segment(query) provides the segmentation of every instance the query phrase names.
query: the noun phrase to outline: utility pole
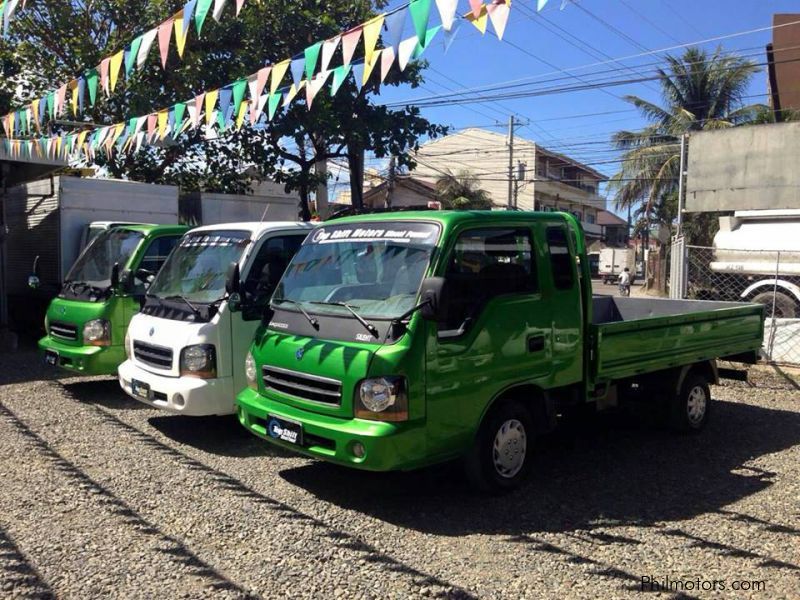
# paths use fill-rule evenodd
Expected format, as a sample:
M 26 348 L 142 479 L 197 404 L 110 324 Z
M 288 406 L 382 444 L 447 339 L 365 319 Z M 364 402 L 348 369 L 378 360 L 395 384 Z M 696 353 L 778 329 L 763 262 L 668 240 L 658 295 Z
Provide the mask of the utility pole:
M 396 156 L 392 155 L 389 160 L 387 182 L 387 193 L 385 201 L 385 208 L 391 208 L 395 185 L 397 167 L 396 164 Z
M 513 210 L 513 192 L 514 184 L 513 186 L 514 173 L 513 154 L 515 119 L 513 115 L 510 115 L 508 122 L 508 137 L 507 144 L 509 149 L 508 156 L 508 191 L 507 206 L 508 210 Z
M 676 235 L 679 238 L 682 234 L 684 197 L 684 188 L 685 170 L 686 156 L 687 134 L 681 135 L 680 156 L 679 181 Z

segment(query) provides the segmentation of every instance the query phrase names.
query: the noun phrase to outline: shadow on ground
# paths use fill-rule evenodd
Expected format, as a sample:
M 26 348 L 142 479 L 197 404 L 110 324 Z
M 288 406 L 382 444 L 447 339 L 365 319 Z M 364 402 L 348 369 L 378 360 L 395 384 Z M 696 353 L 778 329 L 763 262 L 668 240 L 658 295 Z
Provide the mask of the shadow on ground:
M 652 429 L 637 421 L 605 419 L 561 431 L 540 442 L 531 480 L 516 492 L 500 497 L 478 496 L 465 485 L 459 469 L 452 465 L 408 473 L 373 474 L 337 467 L 321 462 L 282 471 L 281 477 L 324 500 L 400 526 L 429 533 L 452 536 L 479 533 L 517 536 L 548 532 L 569 532 L 622 525 L 654 526 L 657 522 L 686 520 L 702 513 L 718 512 L 727 505 L 771 486 L 776 474 L 747 464 L 763 455 L 783 450 L 800 442 L 800 414 L 718 401 L 709 427 L 699 435 L 679 435 Z
M 75 399 L 81 402 L 99 405 L 113 410 L 148 410 L 149 407 L 130 397 L 121 389 L 117 379 L 105 378 L 95 378 L 95 379 L 61 383 L 63 389 Z

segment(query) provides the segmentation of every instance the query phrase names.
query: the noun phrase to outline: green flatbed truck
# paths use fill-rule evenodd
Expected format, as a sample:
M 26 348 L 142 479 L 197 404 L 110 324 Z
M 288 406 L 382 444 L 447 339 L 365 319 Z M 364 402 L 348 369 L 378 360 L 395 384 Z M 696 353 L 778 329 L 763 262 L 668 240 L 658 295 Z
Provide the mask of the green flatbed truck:
M 147 286 L 180 238 L 189 228 L 185 226 L 140 224 L 119 226 L 102 232 L 85 248 L 67 274 L 58 296 L 51 301 L 45 317 L 46 334 L 37 344 L 48 364 L 86 375 L 115 375 L 118 367 L 126 358 L 124 339 L 130 320 L 138 311 Z
M 717 381 L 716 358 L 754 362 L 764 333 L 761 305 L 593 296 L 584 238 L 579 224 L 570 214 L 552 213 L 434 211 L 353 217 L 331 221 L 308 236 L 278 285 L 245 364 L 249 387 L 236 396 L 240 423 L 258 436 L 307 455 L 348 466 L 379 471 L 416 468 L 451 459 L 463 459 L 468 476 L 481 488 L 511 488 L 519 483 L 529 469 L 533 437 L 554 428 L 559 416 L 578 410 L 601 410 L 625 403 L 653 403 L 678 430 L 699 430 L 707 423 L 711 398 L 708 385 Z

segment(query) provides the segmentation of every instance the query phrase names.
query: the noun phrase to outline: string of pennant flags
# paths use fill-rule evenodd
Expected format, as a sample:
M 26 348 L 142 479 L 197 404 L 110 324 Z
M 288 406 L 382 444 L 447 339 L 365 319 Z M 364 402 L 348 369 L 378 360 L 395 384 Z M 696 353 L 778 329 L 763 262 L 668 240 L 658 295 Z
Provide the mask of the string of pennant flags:
M 288 106 L 302 91 L 309 110 L 317 94 L 325 87 L 334 96 L 348 78 L 352 77 L 359 90 L 375 76 L 381 84 L 394 65 L 402 72 L 411 61 L 420 57 L 441 31 L 444 35 L 444 46 L 447 51 L 464 21 L 471 24 L 484 35 L 490 22 L 497 37 L 502 39 L 510 13 L 511 0 L 468 0 L 469 12 L 457 15 L 459 0 L 412 0 L 408 4 L 370 19 L 360 25 L 326 40 L 316 42 L 297 55 L 262 68 L 255 73 L 221 88 L 204 92 L 191 99 L 143 116 L 133 117 L 124 122 L 65 134 L 24 139 L 15 138 L 15 132 L 31 134 L 32 113 L 41 109 L 41 100 L 20 123 L 5 117 L 2 122 L 8 136 L 4 141 L 6 151 L 11 157 L 69 159 L 83 155 L 92 162 L 97 152 L 137 152 L 143 145 L 166 144 L 190 129 L 204 128 L 207 137 L 213 137 L 215 128 L 221 133 L 234 125 L 238 130 L 247 122 L 254 125 L 263 119 L 272 120 L 278 109 Z M 442 23 L 432 26 L 430 16 L 435 2 Z M 48 102 L 47 109 L 58 115 L 55 99 Z M 334 56 L 341 55 L 341 64 L 332 67 Z M 407 21 L 414 33 L 404 38 Z M 359 47 L 364 51 L 356 58 Z

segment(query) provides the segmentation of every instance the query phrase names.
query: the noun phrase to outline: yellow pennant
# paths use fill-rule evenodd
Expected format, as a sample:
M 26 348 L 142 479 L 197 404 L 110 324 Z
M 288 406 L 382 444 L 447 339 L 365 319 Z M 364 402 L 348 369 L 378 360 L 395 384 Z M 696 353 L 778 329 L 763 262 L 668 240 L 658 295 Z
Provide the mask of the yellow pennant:
M 487 28 L 488 16 L 487 6 L 484 4 L 481 8 L 480 15 L 477 17 L 471 12 L 465 15 L 466 19 L 479 30 L 481 34 L 485 34 Z
M 79 89 L 77 80 L 73 80 L 70 85 L 72 90 L 71 99 L 71 104 L 73 116 L 77 116 L 78 107 L 79 103 L 78 95 Z
M 179 57 L 183 57 L 187 37 L 184 31 L 183 22 L 184 24 L 184 10 L 182 9 L 175 15 L 174 24 L 174 28 L 176 44 Z M 190 28 L 186 28 L 186 32 L 188 32 Z
M 373 54 L 371 61 L 365 61 L 364 66 L 362 81 L 362 85 L 366 85 L 376 65 L 380 62 L 381 50 L 379 50 Z
M 40 126 L 39 117 L 39 109 L 40 99 L 32 100 L 31 106 L 35 124 L 38 130 Z
M 236 125 L 237 129 L 241 129 L 247 112 L 248 106 L 248 102 L 244 99 L 240 104 L 236 120 Z
M 116 86 L 118 79 L 124 56 L 124 51 L 120 51 L 111 57 L 110 64 L 110 71 L 109 75 L 110 79 L 110 88 L 113 93 Z
M 158 134 L 159 139 L 164 139 L 166 132 L 168 124 L 168 112 L 165 110 L 158 113 L 157 112 Z
M 373 57 L 378 39 L 380 35 L 384 20 L 384 16 L 381 15 L 364 24 L 362 32 L 365 52 L 365 64 L 373 63 Z
M 207 92 L 204 99 L 205 105 L 205 121 L 207 126 L 211 125 L 213 121 L 214 111 L 218 98 L 219 90 L 212 90 L 214 91 Z
M 274 65 L 271 71 L 271 77 L 270 94 L 274 95 L 277 90 L 280 86 L 280 84 L 286 73 L 290 65 L 290 58 Z

